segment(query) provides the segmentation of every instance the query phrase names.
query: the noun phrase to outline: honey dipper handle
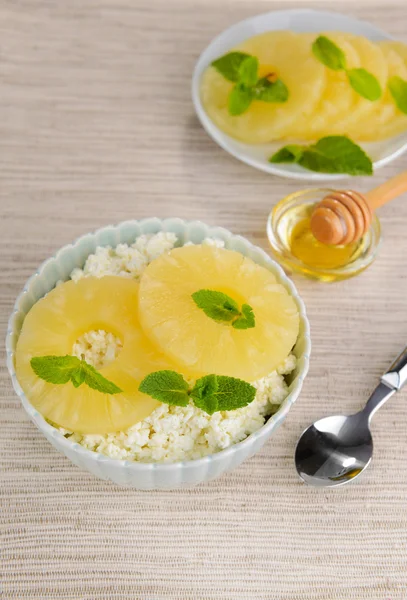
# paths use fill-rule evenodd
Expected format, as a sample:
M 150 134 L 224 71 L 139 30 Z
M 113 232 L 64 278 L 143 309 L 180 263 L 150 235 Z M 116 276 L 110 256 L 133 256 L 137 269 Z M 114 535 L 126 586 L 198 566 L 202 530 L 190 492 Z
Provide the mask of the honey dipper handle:
M 370 206 L 373 211 L 405 192 L 407 192 L 407 171 L 405 171 L 390 179 L 383 184 L 369 191 L 365 196 Z

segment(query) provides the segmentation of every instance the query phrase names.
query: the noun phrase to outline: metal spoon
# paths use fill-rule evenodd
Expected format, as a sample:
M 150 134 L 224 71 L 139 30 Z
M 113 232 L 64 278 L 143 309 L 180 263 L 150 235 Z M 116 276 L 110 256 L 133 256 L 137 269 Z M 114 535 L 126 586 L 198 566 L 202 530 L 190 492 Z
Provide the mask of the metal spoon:
M 371 461 L 373 450 L 373 442 L 369 426 L 372 417 L 379 408 L 396 392 L 400 390 L 407 381 L 407 346 L 383 376 L 380 383 L 374 391 L 363 409 L 358 413 L 348 416 L 338 415 L 324 418 L 314 423 L 304 431 L 298 442 L 295 453 L 295 461 L 297 472 L 306 483 L 320 487 L 331 487 L 345 484 L 354 479 L 364 471 Z

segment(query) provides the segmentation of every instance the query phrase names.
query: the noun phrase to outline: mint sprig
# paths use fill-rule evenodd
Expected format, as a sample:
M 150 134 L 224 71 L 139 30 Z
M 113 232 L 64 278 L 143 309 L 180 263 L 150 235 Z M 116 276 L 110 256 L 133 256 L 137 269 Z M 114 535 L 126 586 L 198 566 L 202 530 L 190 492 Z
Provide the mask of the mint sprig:
M 258 74 L 259 62 L 257 58 L 253 56 L 247 56 L 241 63 L 238 70 L 238 82 L 248 88 L 250 88 L 256 84 L 258 79 Z
M 345 173 L 351 175 L 373 175 L 373 166 L 370 157 L 356 144 L 346 136 L 326 136 L 314 144 L 308 146 L 294 145 L 287 145 L 270 157 L 269 162 L 274 163 L 294 163 L 298 164 L 304 168 L 312 171 L 326 173 Z
M 256 393 L 254 386 L 242 380 L 236 378 L 211 374 L 198 379 L 193 388 L 189 389 L 188 384 L 180 374 L 174 371 L 158 371 L 148 375 L 140 384 L 139 390 L 164 403 L 171 405 L 186 406 L 191 398 L 197 407 L 209 414 L 220 411 L 229 411 L 244 407 L 254 400 Z
M 226 79 L 236 84 L 230 93 L 228 100 L 228 106 L 229 114 L 236 116 L 243 114 L 250 106 L 254 100 L 272 103 L 281 103 L 286 102 L 289 96 L 288 90 L 284 83 L 278 79 L 274 81 L 266 77 L 258 78 L 259 62 L 257 58 L 248 54 L 240 52 L 231 52 L 217 59 L 210 64 Z
M 51 356 L 33 357 L 30 362 L 32 368 L 36 375 L 47 382 L 55 384 L 65 384 L 71 381 L 75 389 L 84 383 L 91 388 L 103 393 L 111 395 L 121 393 L 123 390 L 104 377 L 93 367 L 85 361 L 70 355 L 64 356 Z
M 189 401 L 188 384 L 181 375 L 174 371 L 168 370 L 162 370 L 150 374 L 145 377 L 139 385 L 139 391 L 148 395 L 159 401 L 172 405 L 183 406 L 187 406 Z
M 382 90 L 379 82 L 373 74 L 362 68 L 348 69 L 344 52 L 331 40 L 325 36 L 320 36 L 312 43 L 312 51 L 315 57 L 323 64 L 332 70 L 339 71 L 345 71 L 351 86 L 357 93 L 366 99 L 372 101 L 378 100 L 382 94 Z
M 317 59 L 331 70 L 346 70 L 346 58 L 344 52 L 333 42 L 325 36 L 319 36 L 313 43 L 312 48 L 312 52 Z
M 215 321 L 228 323 L 236 329 L 247 329 L 255 327 L 255 316 L 252 307 L 247 304 L 243 304 L 240 310 L 238 305 L 231 297 L 224 293 L 215 290 L 203 289 L 192 294 L 192 298 L 197 306 L 209 317 Z
M 213 414 L 214 412 L 235 410 L 247 405 L 253 401 L 256 394 L 256 389 L 251 384 L 239 379 L 231 377 L 215 375 L 209 375 L 202 378 L 197 381 L 194 388 L 191 392 L 191 397 L 195 405 L 209 414 Z
M 407 82 L 398 76 L 392 76 L 388 81 L 388 87 L 391 94 L 399 110 L 407 115 Z
M 255 318 L 253 310 L 251 306 L 247 304 L 242 304 L 241 315 L 237 319 L 233 321 L 232 326 L 236 329 L 247 329 L 255 327 Z
M 240 68 L 242 63 L 246 58 L 250 58 L 249 54 L 241 52 L 231 52 L 217 59 L 211 63 L 214 68 L 226 79 L 230 81 L 235 83 L 239 81 L 240 77 Z
M 357 68 L 345 71 L 352 88 L 361 96 L 370 101 L 376 101 L 381 97 L 382 93 L 381 87 L 379 82 L 373 74 L 362 68 Z
M 253 99 L 253 95 L 251 89 L 246 87 L 245 84 L 237 83 L 230 93 L 228 100 L 228 108 L 229 114 L 233 116 L 237 116 L 244 113 L 249 107 Z
M 282 80 L 270 81 L 266 76 L 258 80 L 256 84 L 252 89 L 254 99 L 265 102 L 274 103 L 283 103 L 287 101 L 289 96 L 289 92 L 288 89 Z

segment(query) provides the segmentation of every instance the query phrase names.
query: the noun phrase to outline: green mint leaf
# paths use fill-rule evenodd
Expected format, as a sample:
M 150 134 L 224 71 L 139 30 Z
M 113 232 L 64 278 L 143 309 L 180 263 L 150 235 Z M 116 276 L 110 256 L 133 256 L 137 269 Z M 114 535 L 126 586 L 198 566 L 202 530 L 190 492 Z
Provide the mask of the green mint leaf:
M 343 156 L 353 152 L 355 149 L 360 151 L 360 147 L 349 138 L 347 136 L 335 135 L 331 136 L 325 136 L 316 142 L 308 147 L 326 156 L 335 159 L 339 156 Z
M 212 374 L 203 377 L 198 380 L 195 385 L 191 393 L 191 398 L 203 398 L 207 396 L 212 395 L 218 390 L 218 379 L 216 375 Z
M 204 311 L 206 315 L 216 321 L 230 323 L 235 329 L 247 329 L 255 326 L 255 318 L 252 307 L 247 304 L 243 304 L 241 311 L 236 302 L 226 294 L 218 291 L 203 289 L 192 294 L 192 297 L 197 306 Z
M 139 390 L 162 402 L 172 405 L 187 406 L 191 397 L 196 406 L 209 414 L 219 411 L 234 410 L 242 407 L 252 402 L 256 394 L 256 389 L 248 383 L 239 379 L 211 374 L 197 380 L 191 392 L 188 391 L 188 385 L 180 373 L 172 371 L 160 371 L 149 374 L 140 384 Z
M 359 147 L 359 151 L 355 150 L 346 155 L 328 156 L 311 147 L 305 151 L 299 163 L 302 167 L 316 172 L 327 173 L 345 173 L 353 176 L 362 175 L 373 175 L 373 169 L 371 159 Z
M 230 299 L 226 300 L 225 301 L 223 307 L 225 309 L 230 313 L 234 315 L 238 315 L 239 313 L 238 307 L 236 302 L 234 300 Z M 227 296 L 226 293 L 225 296 Z
M 325 36 L 320 36 L 312 43 L 312 50 L 314 55 L 319 61 L 332 70 L 342 70 L 346 69 L 346 57 L 342 50 L 333 42 Z
M 247 304 L 243 304 L 242 306 L 242 310 L 243 316 L 247 319 L 245 320 L 249 323 L 250 327 L 254 327 L 255 325 L 255 318 L 253 310 L 251 306 Z
M 230 115 L 234 116 L 238 116 L 244 113 L 249 107 L 253 99 L 253 94 L 250 88 L 247 88 L 244 84 L 238 83 L 232 90 L 229 95 L 228 102 L 228 110 Z
M 337 173 L 346 173 L 352 175 L 373 175 L 373 170 L 372 161 L 362 148 L 346 136 L 327 136 L 322 138 L 315 144 L 311 148 L 326 157 L 330 158 L 336 162 Z
M 332 158 L 327 157 L 310 148 L 311 149 L 305 149 L 301 158 L 298 163 L 304 168 L 308 170 L 317 172 L 334 174 L 343 172 L 340 167 L 338 163 Z
M 360 95 L 370 101 L 376 101 L 381 97 L 382 93 L 381 87 L 379 82 L 375 76 L 363 68 L 356 68 L 347 71 L 347 77 L 352 88 Z
M 345 173 L 353 176 L 362 175 L 373 175 L 373 169 L 371 159 L 359 147 L 359 151 L 355 150 L 347 155 L 327 156 L 310 146 L 310 149 L 304 151 L 303 155 L 299 162 L 302 167 L 316 172 L 327 173 Z
M 197 381 L 191 393 L 191 397 L 193 400 L 195 405 L 205 410 L 208 414 L 212 414 L 218 410 L 218 400 L 216 393 L 219 387 L 217 375 L 208 375 L 201 378 Z
M 407 82 L 398 76 L 391 76 L 388 82 L 388 87 L 391 94 L 399 110 L 407 115 Z
M 78 387 L 83 383 L 84 383 L 86 376 L 86 374 L 83 362 L 81 362 L 79 366 L 72 372 L 71 377 L 72 384 L 77 388 Z
M 70 355 L 64 356 L 51 356 L 35 357 L 31 359 L 31 366 L 38 377 L 50 383 L 57 384 L 67 384 L 70 380 L 76 389 L 84 382 L 91 388 L 104 393 L 111 394 L 122 393 L 121 389 L 101 375 L 96 369 L 84 361 Z
M 328 173 L 332 174 L 348 172 L 342 169 L 340 165 L 335 159 L 327 157 L 310 148 L 303 151 L 303 155 L 298 163 L 304 168 L 308 170 L 323 173 Z
M 242 316 L 238 317 L 231 325 L 236 329 L 247 329 L 255 327 L 255 318 L 252 307 L 247 304 L 242 304 Z
M 231 52 L 219 58 L 211 63 L 214 68 L 225 78 L 230 81 L 235 83 L 239 81 L 239 71 L 241 63 L 251 56 L 247 54 L 240 52 Z
M 247 56 L 241 63 L 238 70 L 239 76 L 238 82 L 244 86 L 251 87 L 256 84 L 258 77 L 258 72 L 259 62 L 257 58 L 253 56 Z
M 270 162 L 277 162 L 296 163 L 305 168 L 316 172 L 331 173 L 346 173 L 350 175 L 373 175 L 373 166 L 370 157 L 356 144 L 346 136 L 327 136 L 319 140 L 316 144 L 308 146 L 286 146 L 279 151 L 270 158 Z
M 209 414 L 219 411 L 225 411 L 234 410 L 245 406 L 252 402 L 256 394 L 256 389 L 248 383 L 239 379 L 231 377 L 210 375 L 199 379 L 196 383 L 195 387 L 190 394 L 196 406 Z M 215 376 L 217 387 L 213 387 L 213 379 Z
M 123 391 L 117 386 L 112 382 L 107 379 L 98 371 L 95 368 L 84 361 L 82 361 L 82 366 L 85 373 L 84 381 L 89 387 L 98 391 L 102 393 L 112 395 L 120 393 Z
M 280 80 L 273 82 L 269 81 L 266 76 L 263 78 L 259 79 L 253 89 L 254 98 L 257 100 L 270 103 L 282 103 L 286 102 L 289 96 L 289 91 L 285 84 Z
M 33 357 L 30 362 L 32 368 L 36 375 L 47 382 L 55 384 L 63 384 L 68 383 L 71 379 L 72 374 L 80 365 L 80 360 L 73 356 L 68 355 L 66 356 L 53 356 Z
M 188 388 L 188 384 L 181 375 L 174 371 L 166 370 L 162 370 L 147 375 L 142 381 L 139 386 L 139 391 L 148 395 L 157 400 L 170 405 L 187 406 L 189 401 Z
M 197 306 L 204 311 L 206 315 L 216 321 L 223 321 L 227 322 L 232 321 L 235 317 L 240 315 L 240 312 L 237 303 L 230 297 L 228 295 L 218 291 L 203 289 L 192 294 L 192 298 Z
M 297 145 L 287 145 L 279 150 L 274 154 L 270 157 L 269 162 L 274 163 L 294 163 L 299 162 L 302 156 L 304 151 L 304 147 Z

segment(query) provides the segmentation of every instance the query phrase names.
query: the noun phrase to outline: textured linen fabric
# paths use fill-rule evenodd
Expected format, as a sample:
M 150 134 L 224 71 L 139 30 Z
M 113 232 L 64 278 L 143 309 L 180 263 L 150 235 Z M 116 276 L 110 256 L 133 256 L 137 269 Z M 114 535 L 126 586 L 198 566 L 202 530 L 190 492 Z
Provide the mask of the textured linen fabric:
M 199 488 L 149 493 L 113 486 L 77 469 L 69 460 L 58 454 L 28 420 L 9 382 L 3 349 L 0 356 L 1 550 L 0 599 L 35 600 L 179 600 L 405 600 L 407 596 L 407 390 L 392 398 L 374 419 L 375 458 L 371 467 L 355 484 L 336 490 L 313 489 L 298 482 L 293 465 L 293 449 L 303 428 L 321 415 L 352 412 L 361 406 L 384 369 L 407 342 L 407 196 L 380 209 L 384 240 L 377 261 L 361 277 L 328 286 L 295 277 L 310 316 L 313 347 L 311 368 L 300 397 L 286 421 L 261 452 L 231 473 Z M 214 36 L 231 23 L 263 11 L 305 5 L 242 0 L 0 0 L 0 336 L 3 340 L 14 299 L 41 261 L 81 234 L 112 222 L 155 215 L 194 218 L 225 226 L 267 249 L 265 226 L 268 213 L 277 199 L 307 184 L 277 179 L 241 164 L 216 147 L 196 121 L 190 99 L 190 75 L 199 53 Z M 369 20 L 401 38 L 406 35 L 407 15 L 405 3 L 318 3 L 311 6 L 337 10 Z M 405 156 L 370 178 L 345 181 L 341 185 L 365 190 L 406 167 Z

